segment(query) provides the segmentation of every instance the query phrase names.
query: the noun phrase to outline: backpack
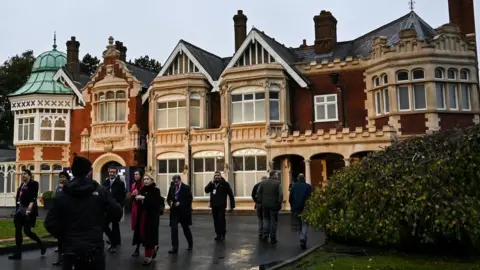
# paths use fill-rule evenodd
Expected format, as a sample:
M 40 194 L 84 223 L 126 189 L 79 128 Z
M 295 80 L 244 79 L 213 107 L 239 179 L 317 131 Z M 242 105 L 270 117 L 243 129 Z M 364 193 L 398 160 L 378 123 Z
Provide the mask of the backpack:
M 159 215 L 163 215 L 164 214 L 165 206 L 165 198 L 162 196 L 160 196 L 160 204 Z

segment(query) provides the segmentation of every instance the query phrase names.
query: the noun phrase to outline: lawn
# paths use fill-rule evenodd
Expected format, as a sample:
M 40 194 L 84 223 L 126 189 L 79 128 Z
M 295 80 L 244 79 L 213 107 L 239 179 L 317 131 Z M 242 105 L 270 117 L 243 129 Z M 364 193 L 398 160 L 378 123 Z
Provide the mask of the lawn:
M 13 221 L 13 219 L 0 219 L 0 240 L 14 238 L 15 236 L 15 229 Z M 36 227 L 31 230 L 34 232 L 40 237 L 48 235 L 48 233 L 44 227 L 43 223 L 43 219 L 37 219 L 36 223 Z
M 326 252 L 323 248 L 321 248 L 297 262 L 280 269 L 285 270 L 301 269 L 310 270 L 325 270 L 333 269 L 337 270 L 350 269 L 394 270 L 428 270 L 432 269 L 451 270 L 461 270 L 480 269 L 480 258 L 475 259 L 463 260 L 448 258 L 428 257 L 400 254 L 400 253 L 369 256 L 357 256 L 335 253 Z

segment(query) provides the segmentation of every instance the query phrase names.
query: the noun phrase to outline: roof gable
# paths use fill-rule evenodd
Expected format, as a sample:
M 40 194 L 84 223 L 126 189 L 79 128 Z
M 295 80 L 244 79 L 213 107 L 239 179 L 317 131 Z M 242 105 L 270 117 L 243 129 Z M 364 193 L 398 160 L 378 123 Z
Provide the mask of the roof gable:
M 81 93 L 75 84 L 64 70 L 65 69 L 61 68 L 55 74 L 53 78 L 53 80 L 58 81 L 56 82 L 60 81 L 61 84 L 63 82 L 70 87 L 70 88 L 77 97 L 79 101 L 79 102 L 82 106 L 85 105 L 82 94 Z
M 306 88 L 308 85 L 306 81 L 298 71 L 292 66 L 295 62 L 295 56 L 286 48 L 255 28 L 252 28 L 242 45 L 235 54 L 221 75 L 222 76 L 229 69 L 238 64 L 244 63 L 250 63 L 250 52 L 256 49 L 257 55 L 262 60 L 254 60 L 254 63 L 265 63 L 278 62 L 285 70 L 301 87 Z M 262 54 L 259 54 L 259 48 L 262 48 Z M 242 62 L 245 61 L 248 56 L 248 62 Z M 268 62 L 265 56 L 268 56 Z M 221 82 L 222 78 L 220 77 L 219 81 Z M 258 42 L 258 45 L 254 44 Z

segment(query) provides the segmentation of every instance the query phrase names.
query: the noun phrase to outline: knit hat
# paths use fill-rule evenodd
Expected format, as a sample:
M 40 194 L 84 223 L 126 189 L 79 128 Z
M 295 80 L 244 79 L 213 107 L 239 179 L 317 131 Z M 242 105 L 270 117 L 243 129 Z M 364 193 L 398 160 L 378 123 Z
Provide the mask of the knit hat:
M 83 157 L 77 156 L 75 156 L 73 160 L 72 167 L 71 165 L 72 175 L 75 177 L 83 177 L 87 176 L 91 169 L 92 164 L 91 163 L 89 160 Z

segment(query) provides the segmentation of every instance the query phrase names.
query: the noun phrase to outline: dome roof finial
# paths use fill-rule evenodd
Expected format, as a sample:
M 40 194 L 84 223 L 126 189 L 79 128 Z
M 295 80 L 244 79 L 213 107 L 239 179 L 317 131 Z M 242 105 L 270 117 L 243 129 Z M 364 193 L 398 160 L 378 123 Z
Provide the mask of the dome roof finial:
M 54 31 L 54 37 L 53 50 L 56 50 L 57 47 L 56 42 L 56 31 Z

